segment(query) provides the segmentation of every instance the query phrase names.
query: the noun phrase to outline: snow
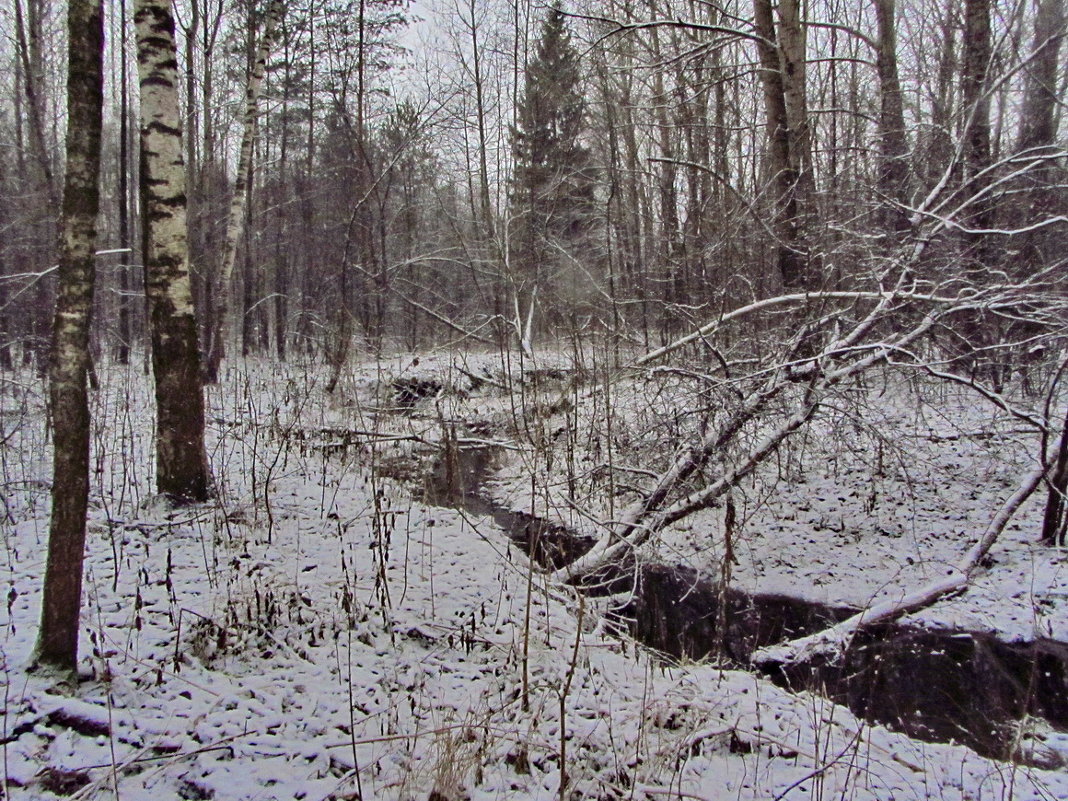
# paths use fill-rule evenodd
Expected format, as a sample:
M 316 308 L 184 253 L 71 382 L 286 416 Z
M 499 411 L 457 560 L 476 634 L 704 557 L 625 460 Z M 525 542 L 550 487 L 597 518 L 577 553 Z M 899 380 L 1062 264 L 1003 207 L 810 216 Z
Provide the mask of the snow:
M 49 450 L 41 391 L 28 376 L 3 386 L 3 583 L 8 605 L 0 605 L 5 792 L 12 799 L 52 799 L 48 776 L 70 777 L 77 798 L 346 799 L 493 799 L 559 798 L 561 726 L 572 798 L 658 798 L 1051 799 L 1068 797 L 1068 773 L 990 761 L 958 745 L 921 743 L 863 721 L 815 694 L 791 694 L 752 674 L 701 664 L 673 665 L 600 625 L 605 599 L 581 598 L 531 566 L 490 519 L 424 503 L 421 479 L 434 442 L 451 421 L 476 420 L 513 448 L 500 456 L 496 497 L 588 530 L 614 512 L 600 465 L 608 448 L 635 469 L 654 469 L 677 393 L 637 375 L 609 382 L 548 379 L 510 397 L 491 384 L 472 388 L 471 373 L 506 384 L 520 368 L 495 354 L 402 355 L 356 366 L 334 398 L 322 394 L 322 368 L 248 363 L 209 392 L 209 446 L 220 498 L 204 506 L 171 510 L 152 495 L 150 388 L 140 369 L 101 368 L 102 387 L 94 397 L 93 475 L 79 683 L 28 670 L 37 622 L 48 525 Z M 846 432 L 844 418 L 821 417 L 810 435 L 738 493 L 743 527 L 734 574 L 738 585 L 864 605 L 923 583 L 965 551 L 1032 457 L 1031 444 L 955 394 L 922 404 L 901 385 L 878 401 L 880 437 Z M 993 561 L 968 592 L 915 615 L 927 625 L 979 625 L 1011 638 L 1068 637 L 1066 554 L 1034 546 L 1036 509 L 1028 507 L 991 553 Z M 710 509 L 665 532 L 656 552 L 708 572 L 717 569 L 721 509 Z M 394 376 L 437 377 L 445 390 L 407 410 L 395 410 L 389 383 Z M 1065 734 L 1050 730 L 1033 739 L 1063 756 Z M 534 368 L 571 368 L 576 357 L 553 353 Z M 568 417 L 576 424 L 570 461 L 560 429 Z M 600 436 L 610 406 L 615 437 Z M 569 471 L 578 501 L 566 499 Z M 881 456 L 870 444 L 880 438 L 888 444 Z

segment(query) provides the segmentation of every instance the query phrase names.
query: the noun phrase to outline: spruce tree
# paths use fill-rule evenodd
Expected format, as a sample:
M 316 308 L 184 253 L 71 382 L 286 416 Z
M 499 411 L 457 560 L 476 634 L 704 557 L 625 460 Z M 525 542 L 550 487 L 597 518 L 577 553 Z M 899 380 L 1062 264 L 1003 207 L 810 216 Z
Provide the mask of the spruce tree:
M 565 14 L 557 3 L 551 7 L 542 28 L 535 55 L 527 66 L 524 91 L 517 108 L 517 124 L 512 133 L 515 166 L 512 190 L 512 229 L 511 244 L 513 276 L 529 298 L 535 290 L 552 312 L 550 318 L 560 319 L 574 299 L 564 276 L 572 262 L 582 262 L 589 256 L 584 246 L 593 222 L 594 183 L 589 150 L 581 143 L 586 126 L 586 105 L 583 97 L 579 57 L 567 30 Z

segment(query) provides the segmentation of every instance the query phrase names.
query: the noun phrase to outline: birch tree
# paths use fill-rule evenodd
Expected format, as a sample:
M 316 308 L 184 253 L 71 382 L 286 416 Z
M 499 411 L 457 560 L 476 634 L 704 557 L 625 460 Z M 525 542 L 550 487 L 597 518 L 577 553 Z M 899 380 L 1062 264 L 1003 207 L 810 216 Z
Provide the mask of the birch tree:
M 71 0 L 68 7 L 69 47 L 69 72 L 67 84 L 68 122 L 66 142 L 66 169 L 60 226 L 58 295 L 54 317 L 50 393 L 54 448 L 51 521 L 37 661 L 64 669 L 73 669 L 76 664 L 89 483 L 90 425 L 87 386 L 89 355 L 89 325 L 94 283 L 94 258 L 99 190 L 103 71 L 103 0 Z
M 152 358 L 157 408 L 156 461 L 158 491 L 178 501 L 197 502 L 208 498 L 210 485 L 204 438 L 204 412 L 200 358 L 189 271 L 186 223 L 186 195 L 174 30 L 172 0 L 138 0 L 134 7 L 141 100 L 142 191 L 145 210 L 145 235 L 146 290 L 149 302 Z
M 225 243 L 219 270 L 218 299 L 207 357 L 206 379 L 212 383 L 218 380 L 218 372 L 225 350 L 225 338 L 229 328 L 230 292 L 238 242 L 243 230 L 248 183 L 251 176 L 253 148 L 256 133 L 260 94 L 267 62 L 274 44 L 275 37 L 286 8 L 280 0 L 273 0 L 267 11 L 264 28 L 246 90 L 243 130 L 236 177 L 229 212 Z

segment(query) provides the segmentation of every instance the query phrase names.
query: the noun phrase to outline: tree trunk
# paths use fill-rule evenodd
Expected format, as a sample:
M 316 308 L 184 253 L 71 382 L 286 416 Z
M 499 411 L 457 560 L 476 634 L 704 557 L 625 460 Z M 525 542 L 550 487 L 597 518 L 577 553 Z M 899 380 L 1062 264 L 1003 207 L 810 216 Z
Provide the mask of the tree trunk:
M 16 54 L 23 80 L 33 165 L 28 182 L 33 193 L 41 193 L 44 197 L 30 201 L 38 207 L 31 216 L 30 228 L 34 231 L 30 262 L 32 271 L 41 272 L 53 263 L 52 246 L 56 237 L 55 220 L 61 205 L 45 123 L 46 106 L 43 25 L 44 10 L 41 0 L 28 0 L 24 20 L 21 1 L 14 2 L 15 20 Z M 24 364 L 34 355 L 38 374 L 43 378 L 47 374 L 48 354 L 48 316 L 51 309 L 51 283 L 39 279 L 34 285 L 34 297 L 30 309 L 31 347 L 24 350 Z
M 1057 105 L 1057 84 L 1060 47 L 1065 36 L 1065 0 L 1040 0 L 1034 26 L 1033 55 L 1027 74 L 1017 147 L 1019 151 L 1048 146 L 1055 142 L 1056 128 L 1054 111 Z
M 1052 474 L 1049 478 L 1049 487 L 1042 528 L 1041 542 L 1046 545 L 1065 545 L 1068 528 L 1068 517 L 1065 513 L 1068 494 L 1068 414 L 1067 412 L 1059 439 Z
M 902 92 L 898 72 L 895 13 L 896 0 L 876 0 L 876 12 L 878 23 L 878 42 L 877 64 L 880 86 L 879 144 L 880 148 L 879 190 L 882 197 L 881 224 L 885 231 L 899 233 L 907 230 L 909 226 L 908 214 L 902 208 L 908 197 L 908 149 L 905 132 Z
M 0 371 L 11 371 L 15 368 L 11 349 L 13 332 L 12 319 L 9 313 L 9 297 L 6 277 L 8 260 L 7 242 L 0 242 Z M 6 204 L 0 202 L 0 230 L 7 230 L 8 224 L 8 217 Z M 0 158 L 0 191 L 6 188 L 6 166 Z
M 17 0 L 14 5 L 16 29 L 16 46 L 22 69 L 24 91 L 26 96 L 33 150 L 43 188 L 53 208 L 59 208 L 60 200 L 55 184 L 44 125 L 43 69 L 40 12 L 38 4 L 32 0 L 28 4 L 28 20 L 24 23 L 21 2 Z
M 800 663 L 820 657 L 833 661 L 841 655 L 859 630 L 895 620 L 908 613 L 925 609 L 940 599 L 966 590 L 974 573 L 992 546 L 1019 509 L 1039 485 L 1048 467 L 1044 464 L 1025 476 L 1016 489 L 990 521 L 982 535 L 957 563 L 917 590 L 902 590 L 896 597 L 867 607 L 851 617 L 824 630 L 783 643 L 762 648 L 751 655 L 750 662 L 765 669 L 775 666 Z
M 797 198 L 799 176 L 790 147 L 790 127 L 782 68 L 771 0 L 753 0 L 754 14 L 754 26 L 759 37 L 757 44 L 765 108 L 767 147 L 767 174 L 772 195 L 773 213 L 772 229 L 776 235 L 777 263 L 783 287 L 787 290 L 804 288 L 807 282 L 804 254 L 801 249 L 800 217 Z
M 817 219 L 815 178 L 812 154 L 812 130 L 807 99 L 807 38 L 802 19 L 801 0 L 778 0 L 779 28 L 778 34 L 781 78 L 786 111 L 789 164 L 796 183 L 792 188 L 797 215 L 795 248 L 800 265 L 799 286 L 812 289 L 822 284 L 818 259 L 812 251 L 812 241 Z
M 340 305 L 336 315 L 337 338 L 329 360 L 330 373 L 324 390 L 331 395 L 339 383 L 343 369 L 348 360 L 353 332 L 353 305 L 350 259 L 354 236 L 356 240 L 355 249 L 365 275 L 373 274 L 373 233 L 368 204 L 373 184 L 372 170 L 367 147 L 365 117 L 366 101 L 366 0 L 359 0 L 357 7 L 357 86 L 355 132 L 355 147 L 356 171 L 354 191 L 356 201 L 349 223 L 343 254 L 339 265 L 340 275 Z M 361 294 L 361 303 L 366 309 L 367 291 Z M 365 327 L 370 316 L 363 314 L 363 320 Z
M 130 357 L 131 329 L 130 318 L 130 291 L 129 271 L 133 258 L 129 250 L 131 246 L 129 219 L 129 177 L 131 170 L 129 154 L 129 141 L 128 74 L 126 40 L 126 3 L 122 0 L 120 7 L 120 20 L 118 49 L 120 65 L 120 117 L 118 163 L 118 223 L 119 247 L 122 251 L 120 269 L 119 316 L 118 346 L 116 350 L 116 359 L 120 365 L 128 365 Z
M 54 445 L 51 521 L 40 630 L 36 658 L 43 663 L 72 671 L 76 665 L 89 481 L 90 426 L 87 387 L 89 324 L 93 296 L 96 219 L 98 210 L 103 88 L 103 0 L 71 0 L 68 6 L 69 50 L 68 98 L 68 128 L 66 144 L 66 173 L 63 197 L 59 249 L 59 287 L 54 320 L 50 392 Z
M 957 2 L 947 3 L 944 17 L 940 23 L 941 37 L 936 83 L 933 93 L 932 102 L 930 132 L 927 142 L 927 153 L 920 166 L 929 185 L 937 185 L 948 168 L 955 169 L 953 163 L 953 145 L 951 137 L 951 115 L 955 97 L 954 88 L 958 64 L 956 34 L 959 24 Z
M 962 217 L 963 275 L 977 288 L 999 280 L 997 270 L 1002 266 L 995 262 L 993 233 L 989 233 L 994 221 L 994 207 L 987 189 L 991 182 L 988 169 L 991 165 L 990 82 L 989 70 L 992 56 L 990 0 L 965 0 L 962 48 L 961 102 L 965 124 L 964 128 L 962 197 L 967 208 Z M 966 347 L 959 364 L 974 374 L 981 370 L 986 373 L 998 392 L 1004 381 L 1003 371 L 985 350 L 1002 337 L 997 328 L 1002 321 L 982 310 L 965 314 L 958 327 Z
M 231 287 L 237 247 L 245 222 L 245 206 L 248 194 L 246 190 L 251 177 L 253 149 L 258 113 L 258 106 L 266 64 L 271 52 L 276 34 L 285 11 L 285 4 L 279 0 L 273 0 L 267 11 L 261 39 L 247 83 L 242 137 L 235 183 L 231 199 L 225 243 L 218 273 L 217 300 L 215 311 L 215 323 L 210 340 L 207 358 L 206 380 L 210 383 L 217 382 L 221 362 L 224 355 L 226 334 L 232 324 L 229 317 Z
M 990 106 L 988 70 L 991 62 L 992 50 L 989 0 L 964 0 L 963 70 L 961 80 L 962 102 L 966 121 L 965 134 L 965 179 L 963 188 L 966 195 L 975 196 L 984 190 L 989 183 L 989 176 L 983 173 L 991 164 Z M 982 272 L 987 266 L 989 237 L 985 234 L 977 233 L 968 237 L 974 251 L 969 267 L 971 272 Z M 977 200 L 967 224 L 974 229 L 985 229 L 991 226 L 992 206 L 986 197 Z
M 1051 215 L 1057 213 L 1058 185 L 1063 183 L 1064 168 L 1058 164 L 1059 151 L 1056 147 L 1057 122 L 1056 117 L 1058 68 L 1061 45 L 1065 35 L 1065 0 L 1040 0 L 1035 21 L 1032 57 L 1027 69 L 1016 149 L 1023 159 L 1035 159 L 1034 164 L 1023 181 L 1026 188 L 1025 201 L 1013 203 L 1008 215 L 1010 228 L 1023 228 L 1038 221 L 1041 215 Z M 1051 226 L 1032 230 L 1018 236 L 1013 246 L 1019 254 L 1008 271 L 1013 277 L 1026 278 L 1044 267 L 1049 250 L 1056 247 L 1056 235 Z
M 11 321 L 7 312 L 8 296 L 6 283 L 4 279 L 6 271 L 4 254 L 0 248 L 0 371 L 12 371 L 14 367 L 11 351 Z
M 226 191 L 223 169 L 218 158 L 215 122 L 215 68 L 220 59 L 216 47 L 220 35 L 224 5 L 221 1 L 212 6 L 212 0 L 191 0 L 201 4 L 199 57 L 200 61 L 200 133 L 195 195 L 190 195 L 191 209 L 197 213 L 191 218 L 190 258 L 195 307 L 198 313 L 202 352 L 207 354 L 218 322 L 214 313 L 215 273 L 219 262 L 217 256 L 222 250 L 218 221 L 225 217 Z M 187 131 L 186 136 L 194 136 L 197 132 Z
M 146 212 L 146 293 L 149 299 L 152 356 L 157 406 L 157 490 L 181 502 L 205 501 L 211 488 L 204 441 L 204 409 L 196 326 L 189 273 L 186 222 L 185 170 L 183 161 L 181 123 L 178 103 L 174 24 L 171 0 L 137 0 L 135 8 L 141 100 L 141 144 L 144 174 L 142 182 Z

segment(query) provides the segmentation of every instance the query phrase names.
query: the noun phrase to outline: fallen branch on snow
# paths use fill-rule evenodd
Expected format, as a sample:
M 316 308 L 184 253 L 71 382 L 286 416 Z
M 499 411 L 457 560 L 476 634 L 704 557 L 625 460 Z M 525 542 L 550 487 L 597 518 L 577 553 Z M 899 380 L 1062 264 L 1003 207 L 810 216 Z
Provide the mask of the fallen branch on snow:
M 887 293 L 883 301 L 847 334 L 826 347 L 814 362 L 829 366 L 837 358 L 851 355 L 857 358 L 835 369 L 814 370 L 809 385 L 790 416 L 771 431 L 734 467 L 704 488 L 671 502 L 671 496 L 714 455 L 722 453 L 745 426 L 792 382 L 780 371 L 771 371 L 767 382 L 744 398 L 738 409 L 717 429 L 708 433 L 692 448 L 685 449 L 644 496 L 629 507 L 618 524 L 611 526 L 584 556 L 555 572 L 555 578 L 567 582 L 591 574 L 620 558 L 644 543 L 665 526 L 706 507 L 751 473 L 787 439 L 805 426 L 819 408 L 826 391 L 883 360 L 891 353 L 903 349 L 930 331 L 936 319 L 928 315 L 894 341 L 861 346 L 857 342 L 871 328 L 882 310 L 895 299 L 893 293 Z
M 846 649 L 853 636 L 862 628 L 896 619 L 904 615 L 927 607 L 943 597 L 965 591 L 976 568 L 1018 509 L 1041 483 L 1048 470 L 1048 465 L 1044 463 L 1025 477 L 989 524 L 983 535 L 954 567 L 950 568 L 945 575 L 919 589 L 903 594 L 898 599 L 886 601 L 863 610 L 852 617 L 820 632 L 785 643 L 760 649 L 752 655 L 751 662 L 760 667 L 801 662 L 820 656 L 837 657 Z

